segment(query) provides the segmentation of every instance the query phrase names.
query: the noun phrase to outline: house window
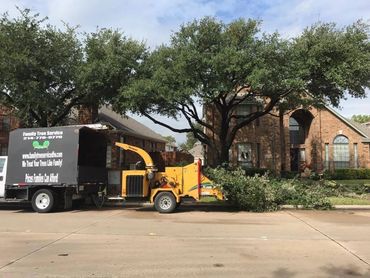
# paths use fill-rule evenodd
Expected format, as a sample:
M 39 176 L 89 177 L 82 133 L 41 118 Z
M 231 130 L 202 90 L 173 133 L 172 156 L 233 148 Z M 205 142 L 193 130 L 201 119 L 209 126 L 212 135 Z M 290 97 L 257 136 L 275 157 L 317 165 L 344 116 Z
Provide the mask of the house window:
M 236 114 L 237 116 L 241 116 L 244 118 L 238 118 L 237 120 L 237 124 L 241 123 L 241 122 L 245 121 L 246 117 L 250 114 L 252 113 L 252 105 L 248 103 L 240 103 L 236 108 Z
M 301 149 L 300 150 L 299 155 L 299 159 L 300 163 L 305 163 L 306 161 L 306 156 L 305 149 L 303 148 Z
M 329 169 L 329 144 L 327 143 L 325 143 L 324 156 L 325 159 L 324 164 L 325 169 Z
M 0 155 L 3 156 L 7 156 L 8 152 L 8 145 L 6 144 L 0 144 Z
M 110 145 L 107 146 L 106 155 L 106 166 L 107 168 L 111 168 L 112 166 L 112 146 Z
M 290 140 L 290 144 L 294 145 L 303 144 L 304 144 L 305 138 L 304 133 L 304 129 L 295 118 L 291 117 L 290 116 L 289 122 Z
M 334 146 L 334 165 L 335 169 L 349 168 L 350 155 L 349 154 L 349 141 L 347 137 L 343 135 L 339 135 L 335 137 L 333 142 Z
M 4 168 L 6 160 L 5 158 L 1 158 L 0 161 L 0 173 L 3 174 L 4 172 Z
M 250 143 L 241 143 L 237 145 L 237 151 L 238 165 L 245 168 L 251 168 L 252 166 L 252 148 Z
M 1 131 L 9 131 L 10 129 L 10 117 L 8 116 L 1 116 L 0 119 L 0 127 Z

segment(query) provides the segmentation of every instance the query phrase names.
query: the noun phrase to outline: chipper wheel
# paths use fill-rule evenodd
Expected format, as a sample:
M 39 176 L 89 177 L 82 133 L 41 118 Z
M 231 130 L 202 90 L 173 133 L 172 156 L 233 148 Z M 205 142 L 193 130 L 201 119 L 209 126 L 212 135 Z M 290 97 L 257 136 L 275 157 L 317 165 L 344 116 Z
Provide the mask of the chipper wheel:
M 158 212 L 163 213 L 172 213 L 176 208 L 176 200 L 174 195 L 170 192 L 160 192 L 155 198 L 154 202 L 155 208 Z
M 32 207 L 34 211 L 41 213 L 46 213 L 52 211 L 55 206 L 56 201 L 56 197 L 55 193 L 51 190 L 47 189 L 40 189 L 33 194 L 31 204 L 32 202 Z

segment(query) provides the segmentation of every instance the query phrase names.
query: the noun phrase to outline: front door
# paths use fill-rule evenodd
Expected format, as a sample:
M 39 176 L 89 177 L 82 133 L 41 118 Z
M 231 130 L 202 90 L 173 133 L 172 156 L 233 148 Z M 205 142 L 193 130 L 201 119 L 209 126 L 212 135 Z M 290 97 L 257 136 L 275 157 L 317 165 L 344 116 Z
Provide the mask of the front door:
M 299 168 L 299 148 L 291 148 L 290 151 L 290 157 L 291 171 L 298 172 Z
M 7 156 L 0 156 L 0 198 L 2 198 L 4 197 L 5 189 L 6 176 L 7 164 Z

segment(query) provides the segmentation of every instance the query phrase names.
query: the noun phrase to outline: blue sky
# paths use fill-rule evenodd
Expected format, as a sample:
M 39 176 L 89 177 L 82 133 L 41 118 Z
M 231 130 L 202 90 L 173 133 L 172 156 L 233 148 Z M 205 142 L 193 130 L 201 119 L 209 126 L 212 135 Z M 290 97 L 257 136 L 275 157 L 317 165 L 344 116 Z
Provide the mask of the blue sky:
M 48 16 L 50 23 L 59 26 L 66 22 L 73 26 L 80 26 L 80 30 L 89 32 L 95 31 L 97 27 L 107 27 L 118 28 L 127 35 L 139 40 L 143 40 L 152 48 L 162 43 L 168 42 L 171 32 L 176 31 L 180 24 L 205 16 L 214 16 L 228 22 L 239 17 L 260 19 L 263 23 L 262 30 L 268 32 L 278 31 L 286 38 L 297 36 L 306 27 L 318 21 L 335 22 L 340 26 L 350 24 L 360 18 L 370 23 L 370 1 L 366 0 L 282 0 L 248 0 L 244 1 L 240 0 L 210 1 L 202 0 L 84 0 L 0 0 L 0 14 L 7 11 L 11 16 L 18 15 L 15 6 L 30 8 L 44 16 Z M 349 99 L 341 103 L 341 109 L 337 109 L 342 115 L 349 117 L 354 114 L 370 114 L 370 98 L 364 99 Z M 154 125 L 148 119 L 138 119 L 159 133 L 165 135 L 171 134 L 176 136 L 178 142 L 184 141 L 184 135 L 173 134 L 167 129 Z M 166 120 L 176 126 L 183 126 L 182 122 L 176 122 L 170 119 Z

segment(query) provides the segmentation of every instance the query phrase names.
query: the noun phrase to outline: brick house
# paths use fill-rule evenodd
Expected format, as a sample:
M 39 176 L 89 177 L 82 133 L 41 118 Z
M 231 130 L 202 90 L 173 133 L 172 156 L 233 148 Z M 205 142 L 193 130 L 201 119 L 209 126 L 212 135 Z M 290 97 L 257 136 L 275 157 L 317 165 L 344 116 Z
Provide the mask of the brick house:
M 266 168 L 276 173 L 282 171 L 314 171 L 319 173 L 325 170 L 331 170 L 341 168 L 370 168 L 370 129 L 366 125 L 362 125 L 345 118 L 329 107 L 319 109 L 313 108 L 307 109 L 298 109 L 279 117 L 276 111 L 257 119 L 247 126 L 239 130 L 229 153 L 230 162 L 234 165 L 238 165 L 249 168 Z M 249 104 L 240 104 L 235 113 L 249 113 L 257 108 Z M 212 124 L 216 116 L 213 109 L 206 109 L 205 117 L 207 122 Z M 206 156 L 209 163 L 213 161 L 212 152 L 206 151 Z M 211 131 L 206 130 L 208 134 L 212 136 Z

